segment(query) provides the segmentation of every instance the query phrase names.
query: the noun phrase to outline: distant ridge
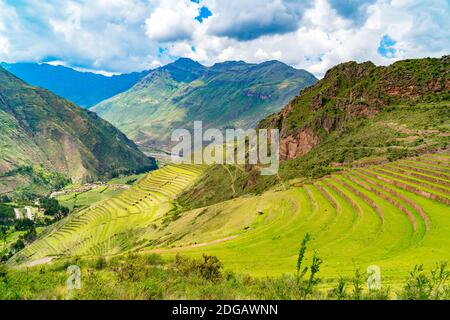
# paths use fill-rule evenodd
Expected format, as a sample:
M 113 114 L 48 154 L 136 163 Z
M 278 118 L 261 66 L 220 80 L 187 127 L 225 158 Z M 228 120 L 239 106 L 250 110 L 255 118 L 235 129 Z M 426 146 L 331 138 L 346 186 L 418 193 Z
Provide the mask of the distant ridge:
M 298 70 L 278 61 L 271 61 L 258 64 L 251 64 L 240 61 L 230 61 L 216 64 L 210 67 L 206 67 L 190 59 L 181 58 L 172 63 L 152 71 L 131 89 L 112 98 L 102 102 L 91 109 L 126 133 L 128 137 L 142 145 L 166 149 L 170 147 L 170 134 L 174 128 L 192 128 L 194 120 L 203 121 L 205 128 L 212 127 L 220 129 L 231 127 L 236 127 L 245 129 L 256 126 L 259 120 L 272 113 L 278 111 L 304 88 L 314 84 L 317 80 L 313 75 L 304 70 Z
M 63 66 L 55 66 L 45 63 L 41 64 L 35 63 L 16 63 L 12 64 L 2 63 L 1 65 L 7 70 L 28 83 L 32 85 L 42 87 L 55 93 L 84 108 L 88 108 L 119 93 L 123 92 L 129 89 L 148 73 L 148 71 L 138 72 L 127 74 L 109 76 L 87 72 L 82 72 Z
M 13 190 L 17 186 L 24 187 L 31 181 L 24 181 L 24 174 L 33 181 L 32 168 L 37 166 L 39 178 L 47 188 L 51 187 L 48 179 L 54 172 L 69 178 L 74 182 L 85 182 L 108 177 L 124 172 L 148 170 L 154 166 L 154 162 L 137 149 L 136 145 L 117 129 L 88 110 L 84 110 L 47 90 L 29 85 L 4 69 L 0 68 L 0 193 Z

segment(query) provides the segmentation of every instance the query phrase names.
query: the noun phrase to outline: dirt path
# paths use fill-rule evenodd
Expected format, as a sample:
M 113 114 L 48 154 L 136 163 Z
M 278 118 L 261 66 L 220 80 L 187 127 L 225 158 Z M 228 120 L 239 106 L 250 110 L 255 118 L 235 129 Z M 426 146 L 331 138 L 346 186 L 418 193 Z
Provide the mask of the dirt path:
M 157 249 L 141 251 L 144 253 L 164 253 L 190 249 L 202 247 L 216 244 L 232 240 L 238 237 L 237 234 L 236 236 L 232 236 L 203 243 L 186 246 L 182 247 L 178 247 L 169 249 Z
M 182 247 L 178 247 L 170 249 L 162 249 L 146 250 L 139 252 L 142 253 L 161 253 L 172 252 L 176 251 L 185 250 L 201 247 L 212 245 L 232 240 L 238 237 L 237 234 L 236 236 L 232 236 L 203 243 Z M 39 265 L 46 264 L 50 262 L 55 258 L 53 257 L 46 257 L 18 266 L 17 269 L 28 268 L 34 267 Z
M 44 264 L 46 264 L 50 262 L 55 258 L 52 257 L 45 257 L 40 259 L 21 265 L 17 267 L 18 269 L 25 268 L 29 268 Z

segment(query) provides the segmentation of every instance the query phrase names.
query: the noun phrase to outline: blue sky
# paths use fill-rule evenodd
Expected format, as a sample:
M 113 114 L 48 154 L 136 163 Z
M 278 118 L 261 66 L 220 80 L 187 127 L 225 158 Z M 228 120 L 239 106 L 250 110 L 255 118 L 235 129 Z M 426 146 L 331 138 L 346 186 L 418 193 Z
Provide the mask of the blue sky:
M 242 60 L 254 62 L 276 59 L 298 68 L 304 68 L 321 77 L 327 69 L 338 63 L 350 60 L 363 61 L 371 60 L 378 64 L 388 64 L 400 59 L 450 54 L 450 0 L 444 0 L 268 0 L 21 0 L 0 0 L 0 61 L 14 62 L 21 61 L 50 62 L 103 73 L 120 73 L 152 68 L 169 62 L 181 56 L 189 57 L 207 65 L 226 60 Z
M 382 56 L 388 58 L 397 56 L 396 55 L 396 51 L 395 47 L 397 43 L 396 41 L 389 37 L 389 35 L 384 35 L 380 42 L 380 44 L 378 48 L 378 53 Z

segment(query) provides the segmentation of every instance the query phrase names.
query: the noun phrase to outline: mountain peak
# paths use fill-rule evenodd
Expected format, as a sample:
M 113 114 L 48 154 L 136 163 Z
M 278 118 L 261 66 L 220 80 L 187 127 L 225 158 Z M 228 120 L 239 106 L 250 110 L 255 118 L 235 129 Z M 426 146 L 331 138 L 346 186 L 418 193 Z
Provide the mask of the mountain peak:
M 168 65 L 170 65 L 186 68 L 204 68 L 204 66 L 197 62 L 189 58 L 181 57 L 174 62 Z
M 261 65 L 277 65 L 288 66 L 288 65 L 278 60 L 267 60 L 269 61 L 262 62 Z
M 232 67 L 246 65 L 252 65 L 241 60 L 237 61 L 235 60 L 231 60 L 233 61 L 227 61 L 216 63 L 211 67 L 215 69 L 226 67 Z
M 329 133 L 345 127 L 355 119 L 370 119 L 396 105 L 414 105 L 418 103 L 440 101 L 445 100 L 449 87 L 445 71 L 449 69 L 449 61 L 444 57 L 440 59 L 432 58 L 399 61 L 389 66 L 377 66 L 371 62 L 358 63 L 354 61 L 339 64 L 328 71 L 323 79 L 313 86 L 303 90 L 300 96 L 291 101 L 282 112 L 267 118 L 260 123 L 260 128 L 269 128 L 276 127 L 282 131 L 280 143 L 281 157 L 284 160 L 300 157 L 304 155 L 321 142 L 323 132 Z
M 296 71 L 290 67 L 282 67 L 278 65 L 261 66 L 241 61 L 228 61 L 216 64 L 212 67 L 204 67 L 189 59 L 180 59 L 169 65 L 156 69 L 131 90 L 96 106 L 95 110 L 105 119 L 116 125 L 133 139 L 138 140 L 141 144 L 169 151 L 174 143 L 170 139 L 173 128 L 190 128 L 193 121 L 203 121 L 205 126 L 211 128 L 239 128 L 246 129 L 254 127 L 261 118 L 278 111 L 303 89 L 315 83 L 316 79 L 312 75 Z M 194 65 L 194 69 L 189 69 L 185 65 L 190 66 Z
M 156 70 L 160 70 L 167 71 L 172 77 L 172 78 L 179 82 L 184 82 L 188 83 L 200 77 L 206 72 L 207 68 L 199 63 L 189 58 L 180 58 L 174 62 L 162 67 Z
M 369 61 L 367 62 L 359 63 L 355 61 L 350 61 L 348 62 L 342 63 L 334 67 L 327 71 L 324 78 L 330 78 L 337 74 L 344 74 L 347 79 L 352 78 L 360 78 L 367 75 L 373 70 L 377 68 L 375 64 Z

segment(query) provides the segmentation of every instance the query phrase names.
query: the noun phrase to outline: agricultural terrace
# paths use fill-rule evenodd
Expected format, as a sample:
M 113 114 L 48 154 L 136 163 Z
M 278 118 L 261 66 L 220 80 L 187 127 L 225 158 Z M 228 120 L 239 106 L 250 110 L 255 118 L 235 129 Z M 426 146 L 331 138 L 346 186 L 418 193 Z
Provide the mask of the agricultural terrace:
M 131 249 L 170 257 L 179 253 L 190 256 L 198 256 L 204 253 L 218 256 L 227 269 L 256 276 L 275 276 L 294 271 L 300 243 L 307 232 L 315 238 L 310 244 L 310 254 L 315 251 L 324 261 L 321 270 L 322 278 L 331 281 L 341 276 L 353 275 L 356 268 L 364 270 L 369 264 L 381 267 L 384 284 L 401 282 L 415 264 L 423 264 L 429 267 L 442 260 L 450 260 L 450 167 L 450 154 L 441 153 L 396 161 L 391 163 L 346 170 L 305 185 L 270 191 L 261 195 L 243 197 L 182 213 L 176 207 L 176 197 L 203 173 L 206 167 L 189 165 L 169 166 L 150 174 L 116 197 L 100 202 L 62 222 L 46 235 L 15 257 L 14 263 L 35 261 L 46 257 L 70 255 L 100 256 L 124 253 Z
M 188 212 L 165 228 L 155 232 L 153 246 L 146 251 L 170 256 L 179 252 L 184 255 L 198 255 L 205 253 L 218 256 L 227 268 L 240 272 L 260 276 L 293 273 L 300 243 L 307 232 L 315 237 L 310 246 L 324 261 L 321 272 L 325 278 L 337 279 L 339 275 L 352 275 L 357 267 L 365 271 L 368 265 L 377 265 L 381 267 L 384 282 L 395 282 L 404 278 L 415 264 L 424 264 L 429 267 L 442 260 L 450 260 L 450 154 L 436 154 L 413 159 L 407 159 L 387 164 L 349 170 L 326 177 L 314 183 L 281 191 L 272 191 L 259 196 L 240 198 Z
M 74 256 L 94 256 L 115 254 L 136 246 L 144 234 L 153 229 L 160 218 L 174 206 L 173 201 L 182 191 L 196 181 L 206 167 L 201 166 L 179 165 L 170 165 L 152 172 L 139 180 L 130 188 L 122 192 L 117 196 L 103 201 L 97 202 L 87 209 L 74 213 L 45 232 L 43 236 L 16 256 L 10 263 L 30 262 L 41 259 L 46 260 L 50 257 L 69 255 Z

